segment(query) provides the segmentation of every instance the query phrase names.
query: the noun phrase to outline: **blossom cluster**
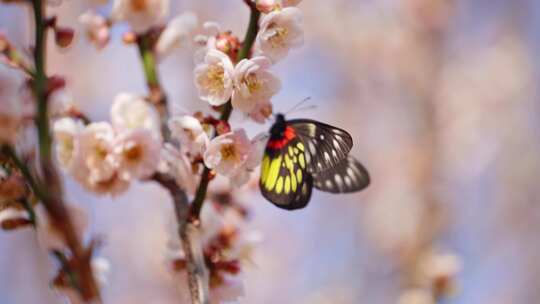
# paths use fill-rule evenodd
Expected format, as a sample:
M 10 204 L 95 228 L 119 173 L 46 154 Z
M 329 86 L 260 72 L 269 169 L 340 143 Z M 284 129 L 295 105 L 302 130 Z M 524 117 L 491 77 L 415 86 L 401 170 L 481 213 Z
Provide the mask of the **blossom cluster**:
M 55 121 L 53 127 L 56 143 L 56 150 L 60 164 L 82 185 L 87 189 L 98 194 L 108 193 L 115 196 L 126 190 L 131 180 L 148 178 L 156 171 L 160 158 L 161 136 L 159 118 L 154 108 L 149 105 L 142 97 L 125 93 L 121 93 L 116 96 L 111 108 L 111 122 L 93 122 L 86 125 L 79 119 L 68 117 L 64 117 Z
M 219 175 L 230 185 L 239 187 L 247 183 L 261 160 L 265 146 L 266 134 L 260 134 L 250 138 L 245 129 L 231 126 L 226 118 L 216 116 L 214 112 L 225 113 L 234 110 L 257 123 L 265 123 L 272 115 L 272 99 L 281 89 L 281 81 L 271 70 L 272 66 L 285 58 L 291 49 L 303 44 L 302 13 L 296 6 L 300 1 L 246 1 L 252 10 L 257 9 L 260 15 L 255 41 L 242 41 L 230 31 L 224 31 L 216 22 L 205 22 L 200 29 L 197 15 L 188 11 L 167 21 L 170 4 L 168 0 L 114 0 L 109 16 L 90 10 L 78 17 L 88 39 L 98 50 L 104 48 L 111 42 L 111 29 L 117 23 L 126 22 L 131 29 L 122 36 L 125 44 L 137 44 L 141 53 L 148 52 L 157 64 L 181 46 L 194 46 L 194 83 L 200 98 L 211 110 L 206 114 L 201 112 L 171 116 L 160 108 L 159 104 L 167 106 L 159 84 L 149 83 L 150 96 L 128 93 L 119 93 L 113 98 L 108 121 L 91 121 L 70 101 L 60 100 L 55 107 L 54 99 L 63 99 L 62 92 L 66 82 L 61 76 L 47 77 L 48 121 L 50 122 L 56 163 L 86 190 L 97 195 L 117 196 L 125 192 L 133 181 L 157 180 L 160 174 L 173 178 L 177 185 L 191 197 L 195 194 L 203 172 L 210 170 L 209 178 Z M 245 211 L 237 204 L 223 205 L 224 197 L 210 192 L 209 197 L 223 206 L 211 205 L 203 213 L 203 246 L 206 266 L 210 272 L 210 285 L 215 295 L 226 286 L 242 286 L 233 282 L 251 246 L 248 235 L 239 228 L 239 223 L 245 220 Z M 63 267 L 54 280 L 53 285 L 72 298 L 69 276 L 73 274 L 63 270 L 71 263 L 64 241 L 24 179 L 23 174 L 1 158 L 0 203 L 0 225 L 5 229 L 34 225 L 43 246 L 56 254 Z M 11 77 L 7 89 L 0 88 L 0 146 L 19 147 L 20 134 L 27 129 L 33 130 L 36 110 L 32 103 L 20 102 L 34 99 L 30 78 L 34 77 L 33 68 L 4 37 L 0 36 L 0 58 L 9 65 L 25 73 L 27 77 Z M 55 40 L 60 48 L 72 44 L 74 30 L 57 25 L 57 19 L 47 19 L 47 26 L 54 30 Z M 89 225 L 83 211 L 69 204 L 68 212 L 73 221 L 75 233 L 81 238 Z M 177 270 L 182 270 L 182 257 L 172 260 Z M 235 298 L 222 294 L 219 299 Z M 26 204 L 12 203 L 24 199 Z M 109 268 L 101 263 L 101 268 Z

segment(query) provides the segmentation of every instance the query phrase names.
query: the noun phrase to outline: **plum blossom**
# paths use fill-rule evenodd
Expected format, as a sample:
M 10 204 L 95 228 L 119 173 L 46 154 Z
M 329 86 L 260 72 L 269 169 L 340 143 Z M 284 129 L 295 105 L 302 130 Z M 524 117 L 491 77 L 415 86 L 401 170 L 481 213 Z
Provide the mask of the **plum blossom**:
M 68 117 L 64 117 L 54 122 L 53 129 L 55 144 L 56 155 L 59 162 L 63 168 L 69 170 L 71 166 L 73 158 L 75 145 L 75 139 L 78 134 L 84 129 L 84 125 L 81 121 Z
M 424 289 L 416 288 L 415 289 L 411 289 L 407 290 L 401 294 L 397 302 L 399 304 L 435 304 L 436 302 L 433 296 L 429 291 L 429 290 Z
M 278 10 L 284 7 L 293 6 L 295 6 L 299 4 L 302 0 L 256 0 L 256 6 L 259 11 L 263 13 L 267 14 L 275 10 Z
M 108 259 L 104 257 L 99 256 L 97 257 L 93 257 L 91 261 L 91 266 L 94 274 L 96 278 L 96 280 L 100 286 L 103 286 L 107 284 L 109 275 L 111 271 L 111 264 Z
M 233 186 L 239 187 L 243 185 L 250 180 L 251 174 L 259 165 L 261 161 L 264 151 L 268 137 L 266 133 L 261 133 L 253 138 L 251 141 L 250 148 L 247 159 L 239 168 L 235 170 L 231 176 L 231 182 Z
M 79 21 L 85 28 L 87 37 L 94 45 L 97 49 L 101 49 L 106 46 L 110 39 L 110 31 L 108 23 L 106 19 L 102 16 L 90 10 L 86 12 L 79 16 Z
M 6 143 L 9 144 L 13 144 L 22 125 L 25 115 L 30 114 L 21 93 L 24 83 L 24 78 L 14 70 L 13 70 L 1 65 L 0 70 L 0 144 Z
M 258 102 L 252 110 L 248 115 L 252 120 L 258 123 L 263 123 L 272 115 L 273 109 L 271 102 L 269 100 L 265 100 L 267 101 Z
M 143 97 L 128 93 L 120 93 L 115 98 L 111 107 L 111 118 L 112 124 L 116 130 L 120 131 L 127 130 L 131 130 L 139 128 L 143 128 L 152 131 L 157 138 L 161 138 L 160 123 L 159 116 L 154 107 L 153 107 L 146 102 Z
M 196 35 L 194 38 L 195 43 L 201 48 L 195 53 L 195 63 L 199 63 L 203 61 L 206 54 L 209 49 L 216 49 L 216 38 L 221 31 L 220 25 L 216 22 L 208 21 L 203 23 L 204 34 Z
M 198 20 L 196 15 L 191 12 L 186 12 L 174 18 L 169 22 L 164 30 L 160 35 L 155 47 L 155 51 L 158 59 L 161 60 L 171 53 L 175 49 L 189 43 L 191 35 L 194 30 L 197 26 Z
M 213 106 L 218 106 L 226 103 L 231 98 L 233 91 L 233 83 L 234 69 L 233 64 L 228 56 L 224 53 L 215 49 L 209 49 L 206 53 L 203 61 L 196 66 L 194 71 L 195 77 L 195 81 L 199 94 L 200 98 L 208 102 Z
M 157 169 L 160 158 L 160 144 L 149 130 L 141 128 L 120 133 L 114 140 L 114 154 L 118 172 L 121 178 L 128 180 L 135 179 L 142 179 L 150 177 Z
M 147 31 L 152 27 L 160 24 L 165 19 L 169 12 L 169 0 L 114 0 L 112 10 L 112 15 L 115 20 L 124 21 L 128 22 L 131 27 L 131 29 L 137 33 L 143 33 Z
M 296 6 L 302 2 L 302 0 L 280 0 L 282 1 L 282 5 L 283 7 Z
M 207 149 L 204 154 L 204 162 L 207 167 L 214 170 L 216 173 L 230 177 L 235 175 L 237 171 L 242 167 L 248 158 L 251 148 L 251 144 L 244 129 L 240 129 L 218 136 L 210 141 Z
M 265 57 L 260 56 L 250 59 L 243 59 L 235 66 L 234 79 L 235 88 L 232 97 L 232 102 L 233 108 L 238 109 L 246 113 L 253 111 L 257 104 L 266 102 L 279 91 L 281 85 L 280 81 L 277 77 L 267 70 L 271 65 L 271 61 Z
M 258 231 L 248 230 L 245 224 L 245 218 L 233 208 L 218 209 L 216 205 L 210 204 L 202 208 L 201 219 L 202 225 L 198 237 L 202 246 L 206 266 L 209 272 L 210 302 L 214 304 L 236 301 L 244 296 L 244 285 L 241 274 L 242 266 L 251 262 L 255 245 L 261 241 L 261 236 Z M 176 274 L 185 274 L 185 255 L 177 235 L 177 223 L 172 221 L 172 216 L 168 226 L 170 237 L 167 243 L 167 262 L 172 266 Z
M 111 124 L 104 122 L 90 123 L 77 135 L 74 153 L 72 161 L 71 172 L 76 179 L 83 185 L 94 185 L 101 182 L 110 180 L 116 174 L 116 170 L 114 162 L 113 149 L 113 144 L 114 134 Z
M 177 184 L 185 190 L 189 194 L 194 194 L 197 186 L 197 175 L 193 171 L 192 165 L 187 156 L 171 144 L 166 143 L 162 149 L 161 154 L 161 162 L 159 167 L 159 171 L 170 175 L 174 177 Z
M 4 230 L 12 230 L 25 227 L 30 227 L 31 223 L 28 212 L 22 209 L 15 207 L 10 206 L 10 207 L 0 209 L 0 228 Z
M 195 156 L 203 153 L 207 146 L 209 141 L 208 136 L 198 119 L 192 116 L 185 115 L 183 116 L 176 116 L 171 118 L 168 123 L 168 126 L 171 132 L 171 137 L 179 141 L 181 149 Z
M 280 10 L 273 11 L 261 18 L 260 29 L 255 42 L 256 54 L 262 55 L 270 58 L 273 62 L 277 62 L 286 56 L 291 48 L 297 47 L 303 44 L 302 15 L 301 11 L 295 7 L 287 7 Z

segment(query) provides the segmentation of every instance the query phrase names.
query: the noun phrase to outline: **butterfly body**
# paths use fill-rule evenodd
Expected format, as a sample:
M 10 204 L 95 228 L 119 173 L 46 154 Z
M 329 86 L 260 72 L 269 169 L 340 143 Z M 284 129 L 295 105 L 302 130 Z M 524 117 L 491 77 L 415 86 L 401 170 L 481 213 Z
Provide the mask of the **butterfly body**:
M 286 120 L 282 114 L 278 114 L 275 121 L 270 130 L 270 136 L 268 140 L 262 162 L 260 184 L 261 192 L 265 198 L 280 208 L 291 210 L 305 207 L 309 202 L 313 187 L 327 192 L 342 193 L 358 191 L 366 187 L 369 183 L 369 175 L 363 166 L 348 154 L 352 146 L 352 138 L 346 131 L 317 121 L 304 119 Z

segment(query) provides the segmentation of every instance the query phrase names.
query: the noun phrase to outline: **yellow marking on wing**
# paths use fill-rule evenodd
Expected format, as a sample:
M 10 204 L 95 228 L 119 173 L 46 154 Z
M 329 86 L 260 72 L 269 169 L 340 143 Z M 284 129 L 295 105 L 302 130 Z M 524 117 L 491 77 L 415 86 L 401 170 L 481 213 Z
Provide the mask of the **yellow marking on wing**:
M 285 155 L 285 162 L 286 168 L 290 170 L 293 166 L 293 164 L 291 158 L 290 159 L 289 155 Z
M 303 152 L 304 151 L 304 147 L 303 143 L 299 142 L 297 145 L 297 148 Z
M 298 148 L 294 148 L 294 154 L 298 154 L 299 153 L 299 149 Z
M 303 179 L 302 170 L 298 169 L 296 173 L 296 178 L 297 176 L 298 183 L 302 183 L 302 177 Z
M 261 182 L 264 184 L 266 180 L 267 179 L 270 162 L 269 156 L 264 156 L 261 167 Z
M 283 190 L 283 182 L 284 184 L 283 178 L 284 177 L 280 176 L 277 181 L 275 189 L 275 192 L 280 195 Z
M 291 183 L 291 187 L 293 192 L 296 192 L 297 188 L 297 182 L 296 177 L 294 173 L 293 168 L 290 168 Z
M 305 161 L 304 154 L 302 153 L 300 154 L 299 154 L 298 158 L 300 167 L 303 169 L 305 169 Z
M 265 188 L 269 191 L 271 191 L 274 187 L 276 183 L 277 179 L 279 175 L 282 158 L 283 157 L 279 156 L 272 160 L 270 166 L 266 181 L 265 182 Z
M 285 189 L 283 190 L 285 190 L 285 194 L 289 194 L 291 185 L 290 177 L 288 176 L 286 176 L 285 183 L 285 187 L 284 185 Z
M 293 147 L 289 146 L 288 149 L 288 153 L 291 157 L 294 156 L 294 152 Z

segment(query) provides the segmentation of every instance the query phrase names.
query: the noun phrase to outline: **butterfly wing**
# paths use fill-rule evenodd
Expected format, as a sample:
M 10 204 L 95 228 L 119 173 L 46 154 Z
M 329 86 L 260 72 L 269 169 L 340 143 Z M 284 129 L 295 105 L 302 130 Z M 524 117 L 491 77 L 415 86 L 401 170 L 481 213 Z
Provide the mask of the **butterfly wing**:
M 353 144 L 352 138 L 349 133 L 344 130 L 317 121 L 305 119 L 288 120 L 286 123 L 292 127 L 305 146 L 306 161 L 308 165 L 308 170 L 313 173 L 323 172 L 338 165 L 344 159 L 346 159 L 348 154 L 352 148 Z
M 313 178 L 307 169 L 307 165 L 303 146 L 299 139 L 297 138 L 291 140 L 280 149 L 274 149 L 267 146 L 262 162 L 261 167 L 260 189 L 263 196 L 278 207 L 289 210 L 299 209 L 305 207 L 308 203 L 310 199 L 313 185 Z
M 333 193 L 347 193 L 359 191 L 367 187 L 370 183 L 370 177 L 365 167 L 352 156 L 348 156 L 333 167 L 324 171 L 318 172 L 313 174 L 314 183 L 314 187 L 322 191 Z

